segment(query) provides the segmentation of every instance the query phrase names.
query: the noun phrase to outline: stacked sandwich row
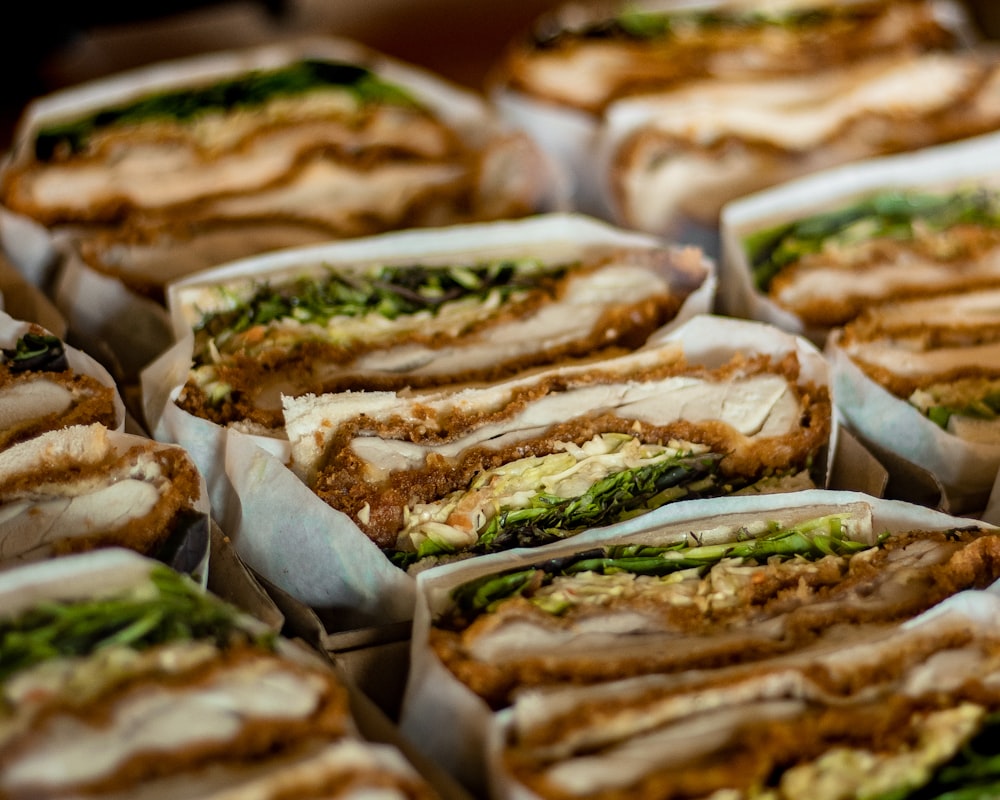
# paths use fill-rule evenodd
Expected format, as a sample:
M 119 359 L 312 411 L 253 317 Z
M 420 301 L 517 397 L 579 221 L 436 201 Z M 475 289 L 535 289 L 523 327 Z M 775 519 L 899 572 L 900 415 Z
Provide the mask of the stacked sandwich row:
M 797 2 L 771 7 L 710 2 L 679 10 L 661 4 L 568 6 L 541 20 L 531 35 L 499 54 L 484 98 L 349 41 L 317 38 L 160 64 L 42 97 L 25 110 L 0 190 L 5 248 L 34 279 L 47 285 L 79 336 L 128 381 L 170 342 L 170 327 L 161 315 L 166 283 L 213 265 L 264 251 L 398 229 L 510 218 L 557 210 L 582 210 L 620 226 L 714 246 L 719 212 L 725 203 L 754 190 L 829 166 L 886 153 L 915 150 L 996 130 L 995 53 L 980 41 L 961 6 L 946 0 Z M 140 329 L 117 323 L 124 312 L 144 317 Z
M 991 584 L 998 578 L 995 529 L 985 524 L 827 487 L 861 484 L 859 461 L 840 461 L 839 414 L 858 411 L 835 366 L 785 315 L 754 322 L 712 314 L 749 270 L 686 241 L 699 225 L 710 231 L 733 194 L 840 161 L 993 131 L 993 55 L 973 43 L 959 8 L 945 2 L 856 2 L 782 11 L 619 9 L 573 18 L 569 9 L 499 69 L 489 102 L 349 42 L 316 39 L 156 66 L 40 99 L 28 109 L 0 183 L 0 235 L 6 253 L 67 315 L 72 340 L 107 367 L 90 369 L 70 346 L 12 317 L 4 347 L 1 419 L 11 420 L 0 469 L 0 567 L 46 558 L 3 575 L 18 597 L 46 601 L 1 612 L 16 670 L 2 674 L 16 729 L 0 760 L 0 792 L 12 796 L 149 795 L 326 796 L 345 760 L 364 773 L 379 760 L 354 734 L 335 676 L 242 621 L 198 628 L 218 607 L 166 566 L 205 579 L 210 525 L 218 526 L 252 570 L 339 630 L 414 621 L 403 731 L 475 792 L 511 796 L 765 797 L 891 795 L 972 779 L 952 769 L 995 712 Z M 95 580 L 115 628 L 63 661 L 58 619 L 92 628 L 88 597 Z M 965 227 L 928 247 L 986 246 L 968 231 L 989 209 L 945 202 Z M 90 415 L 91 374 L 115 412 Z M 123 544 L 162 565 L 120 553 L 65 554 Z M 790 240 L 772 231 L 751 240 L 776 253 Z M 132 614 L 133 594 L 172 601 Z M 92 581 L 79 575 L 106 557 L 112 565 Z M 94 672 L 102 676 L 94 695 L 75 691 Z M 592 97 L 563 97 L 559 87 L 595 89 Z M 967 508 L 981 512 L 989 491 L 978 488 Z M 17 647 L 42 641 L 22 666 Z M 903 201 L 909 217 L 934 203 Z M 66 762 L 58 780 L 39 765 Z
M 723 303 L 736 313 L 772 321 L 808 336 L 825 349 L 846 420 L 865 442 L 916 487 L 908 497 L 958 511 L 995 513 L 994 485 L 1000 460 L 996 391 L 1000 368 L 997 348 L 998 212 L 996 136 L 985 136 L 920 153 L 869 161 L 803 179 L 729 205 L 724 213 Z
M 252 568 L 314 607 L 352 607 L 378 620 L 412 617 L 413 574 L 448 561 L 548 543 L 694 498 L 825 487 L 829 480 L 837 436 L 827 366 L 815 345 L 770 326 L 706 314 L 713 298 L 714 268 L 696 248 L 677 248 L 578 215 L 544 215 L 528 220 L 387 235 L 245 260 L 174 283 L 167 292 L 179 342 L 142 374 L 148 417 L 157 438 L 180 442 L 195 457 L 209 484 L 218 518 Z
M 523 40 L 512 43 L 489 80 L 489 95 L 504 113 L 531 132 L 573 175 L 579 207 L 635 229 L 676 236 L 712 236 L 722 207 L 733 199 L 800 175 L 858 159 L 927 147 L 996 130 L 997 53 L 980 40 L 962 5 L 950 2 L 858 0 L 842 2 L 715 2 L 677 3 L 650 1 L 567 3 L 543 18 Z
M 170 332 L 161 313 L 165 287 L 171 280 L 232 259 L 282 248 L 399 229 L 518 217 L 558 206 L 565 195 L 547 159 L 527 136 L 502 124 L 478 95 L 346 40 L 310 38 L 240 52 L 225 52 L 155 65 L 40 97 L 24 111 L 3 177 L 0 199 L 6 212 L 4 246 L 17 266 L 52 293 L 79 338 L 108 362 L 117 378 L 134 382 L 141 367 L 170 343 Z M 124 312 L 133 317 L 126 326 L 119 319 Z
M 104 366 L 40 326 L 0 313 L 0 397 L 4 435 L 0 445 L 0 692 L 3 698 L 0 797 L 213 797 L 217 798 L 362 797 L 434 798 L 463 795 L 433 768 L 410 753 L 376 707 L 364 700 L 345 671 L 324 655 L 280 637 L 281 614 L 263 614 L 257 619 L 206 589 L 219 548 L 204 479 L 186 449 L 134 432 L 116 385 Z M 258 612 L 271 610 L 245 594 L 250 577 L 241 574 L 235 585 L 213 584 Z

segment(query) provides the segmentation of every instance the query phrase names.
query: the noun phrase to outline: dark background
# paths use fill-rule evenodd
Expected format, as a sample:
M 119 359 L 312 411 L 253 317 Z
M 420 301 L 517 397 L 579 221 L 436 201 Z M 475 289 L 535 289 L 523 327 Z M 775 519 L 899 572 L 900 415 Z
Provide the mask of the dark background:
M 357 40 L 410 63 L 420 65 L 469 88 L 481 90 L 487 73 L 509 41 L 525 30 L 540 13 L 556 6 L 559 0 L 227 0 L 137 0 L 132 3 L 90 1 L 73 3 L 19 0 L 16 9 L 8 8 L 0 35 L 0 148 L 7 149 L 17 119 L 30 99 L 59 88 L 156 61 L 233 47 L 243 47 L 308 34 L 331 34 Z M 964 2 L 981 36 L 1000 40 L 1000 4 L 993 0 L 958 0 Z
M 18 117 L 29 100 L 53 90 L 144 64 L 221 49 L 249 46 L 308 34 L 340 36 L 360 41 L 384 53 L 431 70 L 470 88 L 480 90 L 486 73 L 507 42 L 527 28 L 537 15 L 556 5 L 555 0 L 229 0 L 136 0 L 128 5 L 119 2 L 39 3 L 34 0 L 18 0 L 18 11 L 0 24 L 0 146 L 6 149 Z

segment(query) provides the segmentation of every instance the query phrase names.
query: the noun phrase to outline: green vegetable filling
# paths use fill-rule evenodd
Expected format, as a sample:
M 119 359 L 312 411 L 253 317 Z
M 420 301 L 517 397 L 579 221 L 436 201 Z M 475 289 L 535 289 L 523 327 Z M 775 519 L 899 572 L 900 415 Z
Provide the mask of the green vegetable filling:
M 63 343 L 58 337 L 47 334 L 27 333 L 16 341 L 14 348 L 1 350 L 11 372 L 37 371 L 63 371 L 69 368 Z
M 480 536 L 473 551 L 485 552 L 560 538 L 558 532 L 573 531 L 610 524 L 641 514 L 676 500 L 709 493 L 718 484 L 714 472 L 721 456 L 716 454 L 702 454 L 694 456 L 684 455 L 658 463 L 619 472 L 596 482 L 583 494 L 570 499 L 544 494 L 536 495 L 525 508 L 504 509 L 492 519 Z
M 531 597 L 558 577 L 590 572 L 608 575 L 615 573 L 660 577 L 665 577 L 682 570 L 697 569 L 702 575 L 724 559 L 739 559 L 761 563 L 773 558 L 816 560 L 828 555 L 848 556 L 874 546 L 847 538 L 843 515 L 832 514 L 784 529 L 773 523 L 769 532 L 755 537 L 743 528 L 730 543 L 714 545 L 690 545 L 683 542 L 662 546 L 623 544 L 597 548 L 537 565 L 528 569 L 482 577 L 453 589 L 454 618 L 466 624 L 478 615 L 489 611 L 499 603 L 516 596 Z M 564 605 L 546 603 L 540 599 L 539 607 L 557 615 L 566 609 Z
M 660 12 L 646 11 L 636 7 L 628 7 L 615 17 L 599 21 L 571 30 L 552 30 L 540 29 L 535 33 L 534 44 L 539 47 L 551 47 L 569 38 L 602 39 L 614 39 L 640 41 L 670 38 L 688 31 L 745 30 L 777 28 L 798 31 L 827 24 L 835 19 L 852 20 L 866 20 L 872 15 L 862 9 L 834 8 L 791 9 L 771 12 L 760 10 L 723 10 Z
M 153 570 L 150 577 L 155 590 L 154 594 L 133 594 L 94 600 L 67 602 L 42 602 L 17 618 L 0 621 L 0 681 L 6 680 L 16 673 L 50 659 L 87 655 L 111 646 L 125 646 L 138 650 L 176 641 L 213 639 L 219 646 L 227 646 L 240 636 L 236 610 L 202 592 L 186 578 L 163 566 Z M 271 644 L 266 636 L 256 642 L 264 647 Z
M 985 420 L 994 420 L 1000 416 L 1000 380 L 971 378 L 958 380 L 945 384 L 935 384 L 916 391 L 909 397 L 909 402 L 937 425 L 946 430 L 952 417 L 959 416 Z
M 473 555 L 491 553 L 518 547 L 536 547 L 585 529 L 612 524 L 644 513 L 676 500 L 718 495 L 733 488 L 721 485 L 715 473 L 721 455 L 711 453 L 682 454 L 659 462 L 617 472 L 597 481 L 583 494 L 568 498 L 542 493 L 531 498 L 525 507 L 502 507 L 481 532 L 476 544 L 462 551 Z M 428 538 L 413 552 L 394 550 L 388 554 L 394 563 L 404 568 L 422 558 L 454 552 L 446 544 Z
M 323 279 L 302 278 L 290 284 L 281 286 L 261 285 L 249 299 L 230 310 L 205 315 L 197 329 L 214 337 L 227 332 L 237 333 L 281 319 L 294 319 L 300 322 L 325 325 L 334 317 L 356 317 L 374 313 L 391 320 L 421 312 L 438 313 L 446 303 L 472 298 L 483 300 L 495 291 L 502 302 L 515 293 L 550 287 L 567 273 L 566 265 L 547 267 L 537 260 L 519 260 L 502 260 L 470 266 L 383 266 L 365 275 L 354 275 L 331 269 Z
M 960 224 L 974 225 L 993 229 L 1000 228 L 1000 195 L 983 188 L 946 195 L 932 195 L 913 192 L 890 191 L 876 195 L 844 208 L 811 216 L 753 233 L 744 238 L 743 247 L 750 263 L 754 283 L 760 291 L 767 291 L 775 277 L 784 269 L 810 254 L 818 253 L 831 244 L 842 246 L 877 239 L 912 240 L 918 227 L 929 231 L 942 231 Z
M 112 126 L 135 124 L 156 120 L 188 121 L 206 113 L 259 107 L 275 97 L 299 95 L 316 89 L 333 87 L 349 90 L 361 104 L 385 104 L 416 106 L 416 102 L 404 89 L 381 79 L 369 70 L 353 64 L 306 59 L 278 69 L 253 71 L 239 77 L 220 81 L 205 87 L 167 91 L 116 107 L 105 109 L 79 119 L 41 129 L 35 138 L 35 154 L 39 161 L 50 161 L 58 154 L 83 152 L 93 134 Z

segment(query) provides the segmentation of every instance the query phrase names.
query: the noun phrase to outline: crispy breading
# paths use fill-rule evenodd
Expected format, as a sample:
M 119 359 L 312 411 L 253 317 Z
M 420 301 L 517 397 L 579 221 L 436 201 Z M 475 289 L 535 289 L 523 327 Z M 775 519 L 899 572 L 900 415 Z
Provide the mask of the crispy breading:
M 632 590 L 619 579 L 604 604 L 589 604 L 552 615 L 522 596 L 506 600 L 462 629 L 453 630 L 445 622 L 430 628 L 430 647 L 453 674 L 496 709 L 507 705 L 519 689 L 563 683 L 586 684 L 643 674 L 675 673 L 691 669 L 715 669 L 779 656 L 824 643 L 850 641 L 913 617 L 961 590 L 984 588 L 1000 577 L 1000 537 L 993 531 L 976 529 L 951 531 L 914 531 L 889 537 L 880 547 L 849 557 L 827 556 L 817 562 L 789 561 L 744 568 L 739 583 L 727 583 L 728 595 L 705 579 L 682 582 L 662 582 L 655 578 L 635 578 Z M 643 633 L 583 651 L 570 648 L 565 637 L 580 636 L 589 619 L 634 612 L 644 619 Z M 481 641 L 509 626 L 514 633 L 501 656 L 491 661 L 478 658 L 474 651 Z M 555 644 L 516 653 L 517 625 L 529 624 L 538 632 L 549 631 Z M 591 592 L 600 583 L 591 576 Z

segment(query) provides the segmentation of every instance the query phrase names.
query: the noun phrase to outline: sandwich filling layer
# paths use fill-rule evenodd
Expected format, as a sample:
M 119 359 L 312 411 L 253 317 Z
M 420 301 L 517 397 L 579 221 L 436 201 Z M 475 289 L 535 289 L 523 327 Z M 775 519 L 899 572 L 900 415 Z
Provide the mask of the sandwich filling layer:
M 996 192 L 988 188 L 976 188 L 941 194 L 913 191 L 889 191 L 864 198 L 850 205 L 788 222 L 747 235 L 742 242 L 758 289 L 811 326 L 845 325 L 871 305 L 967 288 L 976 289 L 995 284 L 1000 274 L 1000 209 Z M 948 311 L 940 305 L 933 310 L 936 317 Z M 917 304 L 911 310 L 921 315 L 928 312 Z
M 1000 443 L 1000 317 L 996 310 L 1000 301 L 1000 290 L 991 285 L 963 291 L 946 293 L 874 306 L 844 327 L 838 338 L 838 345 L 869 378 L 912 406 L 949 433 L 970 441 Z
M 659 546 L 640 544 L 601 548 L 516 571 L 486 576 L 452 591 L 452 605 L 442 612 L 431 631 L 431 644 L 445 666 L 494 707 L 506 705 L 515 691 L 537 685 L 590 683 L 646 673 L 673 674 L 747 664 L 801 651 L 843 647 L 919 614 L 960 589 L 986 588 L 996 577 L 997 536 L 978 530 L 909 533 L 875 539 L 836 514 L 771 531 L 736 533 L 729 541 L 710 545 L 690 544 L 690 540 Z
M 75 425 L 98 423 L 112 429 L 116 426 L 118 413 L 115 404 L 115 389 L 86 374 L 78 373 L 70 369 L 63 342 L 39 328 L 35 328 L 17 339 L 12 348 L 2 350 L 0 358 L 0 451 L 48 431 Z
M 108 438 L 108 430 L 97 424 L 50 432 L 0 453 L 0 560 L 12 566 L 16 562 L 39 560 L 53 555 L 110 546 L 122 546 L 147 555 L 156 555 L 169 538 L 198 516 L 194 509 L 200 494 L 201 478 L 193 463 L 182 448 L 152 443 L 137 444 L 119 452 Z
M 529 256 L 468 263 L 332 268 L 294 280 L 277 280 L 212 291 L 202 319 L 196 324 L 194 366 L 178 404 L 190 412 L 223 424 L 245 420 L 274 429 L 281 424 L 281 396 L 349 390 L 380 390 L 428 387 L 499 379 L 535 366 L 640 346 L 652 332 L 674 316 L 693 287 L 686 274 L 696 272 L 697 251 L 669 252 L 627 250 L 591 253 L 580 260 L 550 262 Z

